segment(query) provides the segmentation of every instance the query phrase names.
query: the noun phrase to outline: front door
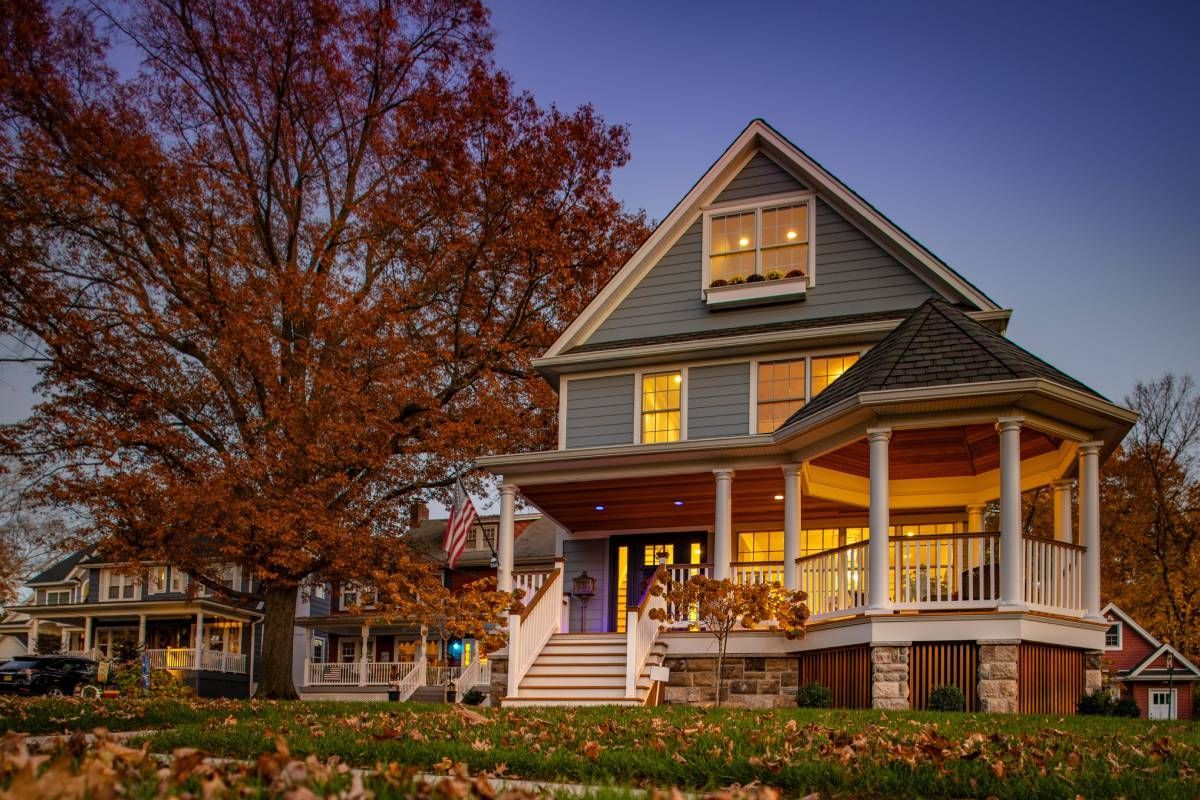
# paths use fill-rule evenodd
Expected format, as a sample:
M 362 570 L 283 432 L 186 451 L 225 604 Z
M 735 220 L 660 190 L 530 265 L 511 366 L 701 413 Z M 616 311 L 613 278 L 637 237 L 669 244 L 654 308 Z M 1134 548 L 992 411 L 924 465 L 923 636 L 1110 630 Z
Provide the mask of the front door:
M 625 632 L 626 612 L 638 607 L 662 558 L 668 564 L 703 564 L 707 556 L 707 534 L 702 532 L 680 534 L 651 534 L 615 537 L 611 541 L 611 569 L 609 574 L 617 577 L 610 588 L 609 609 L 609 631 Z
M 393 663 L 393 637 L 389 636 L 377 638 L 377 645 L 376 660 L 380 663 Z
M 1150 689 L 1149 696 L 1148 718 L 1152 720 L 1170 720 L 1176 718 L 1175 709 L 1175 689 Z

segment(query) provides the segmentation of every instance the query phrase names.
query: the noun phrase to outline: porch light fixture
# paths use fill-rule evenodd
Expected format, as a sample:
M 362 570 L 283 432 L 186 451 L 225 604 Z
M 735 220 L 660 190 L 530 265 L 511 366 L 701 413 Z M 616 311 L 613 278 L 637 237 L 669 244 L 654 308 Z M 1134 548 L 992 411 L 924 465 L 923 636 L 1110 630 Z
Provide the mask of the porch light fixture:
M 581 632 L 586 632 L 586 607 L 595 594 L 596 579 L 588 575 L 585 569 L 572 580 L 572 593 L 580 602 L 580 624 Z

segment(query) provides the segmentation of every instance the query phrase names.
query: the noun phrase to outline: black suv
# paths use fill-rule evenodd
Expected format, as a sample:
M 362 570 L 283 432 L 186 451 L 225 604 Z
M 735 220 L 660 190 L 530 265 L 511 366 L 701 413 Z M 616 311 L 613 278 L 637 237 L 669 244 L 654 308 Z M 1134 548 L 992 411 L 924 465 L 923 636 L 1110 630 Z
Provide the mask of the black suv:
M 95 681 L 97 664 L 93 660 L 69 656 L 21 656 L 0 665 L 0 692 L 25 694 L 72 695 L 78 686 Z

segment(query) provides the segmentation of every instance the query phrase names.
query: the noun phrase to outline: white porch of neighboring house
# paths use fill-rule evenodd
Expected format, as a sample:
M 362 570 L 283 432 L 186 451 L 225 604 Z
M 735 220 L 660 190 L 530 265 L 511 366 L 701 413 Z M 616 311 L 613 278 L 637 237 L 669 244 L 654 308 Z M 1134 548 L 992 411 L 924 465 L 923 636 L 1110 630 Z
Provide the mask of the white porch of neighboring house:
M 59 637 L 59 652 L 102 660 L 114 657 L 118 648 L 127 643 L 149 654 L 151 669 L 193 673 L 203 672 L 249 677 L 253 668 L 251 631 L 260 614 L 208 601 L 133 601 L 25 607 L 29 617 L 29 636 L 31 644 L 48 630 Z
M 305 632 L 305 654 L 301 683 L 297 688 L 303 699 L 385 699 L 389 689 L 398 690 L 400 701 L 409 700 L 423 690 L 435 688 L 444 693 L 446 686 L 453 686 L 457 700 L 470 690 L 490 683 L 490 665 L 485 657 L 481 658 L 473 641 L 465 641 L 460 666 L 450 666 L 438 651 L 439 641 L 430 634 L 422 641 L 420 631 L 411 625 L 389 624 L 361 615 L 334 615 L 296 619 Z M 319 658 L 315 658 L 315 641 L 323 641 Z
M 878 392 L 878 403 L 858 401 L 787 438 L 780 434 L 646 447 L 626 446 L 487 458 L 481 463 L 503 476 L 498 554 L 500 588 L 512 588 L 513 517 L 518 496 L 564 527 L 564 570 L 550 604 L 569 602 L 569 615 L 533 608 L 517 625 L 517 647 L 509 646 L 506 702 L 518 701 L 543 648 L 570 644 L 561 634 L 624 634 L 626 698 L 646 702 L 649 646 L 665 644 L 670 654 L 703 651 L 692 634 L 657 635 L 645 618 L 648 600 L 643 590 L 663 556 L 677 580 L 700 574 L 740 581 L 770 581 L 807 592 L 811 616 L 807 638 L 783 645 L 752 636 L 730 646 L 746 655 L 773 655 L 888 642 L 948 641 L 1039 642 L 1091 652 L 1103 647 L 1104 619 L 1100 616 L 1099 465 L 1129 424 L 1079 392 L 1036 392 L 1030 383 L 1015 390 L 986 386 L 948 391 Z M 1054 493 L 1053 529 L 1023 531 L 1022 493 L 1039 488 Z M 573 577 L 585 571 L 598 582 L 586 609 L 569 595 Z M 985 509 L 999 511 L 985 526 Z

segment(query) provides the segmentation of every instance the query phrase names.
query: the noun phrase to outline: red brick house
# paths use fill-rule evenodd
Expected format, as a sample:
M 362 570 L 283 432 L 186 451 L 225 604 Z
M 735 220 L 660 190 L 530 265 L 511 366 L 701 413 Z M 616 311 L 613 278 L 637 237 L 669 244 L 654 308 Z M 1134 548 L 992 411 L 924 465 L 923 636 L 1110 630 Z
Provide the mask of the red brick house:
M 1200 677 L 1200 670 L 1173 647 L 1159 641 L 1117 606 L 1110 602 L 1101 613 L 1111 623 L 1106 633 L 1104 662 L 1121 697 L 1132 697 L 1137 703 L 1144 719 L 1191 719 L 1193 710 L 1193 686 Z

